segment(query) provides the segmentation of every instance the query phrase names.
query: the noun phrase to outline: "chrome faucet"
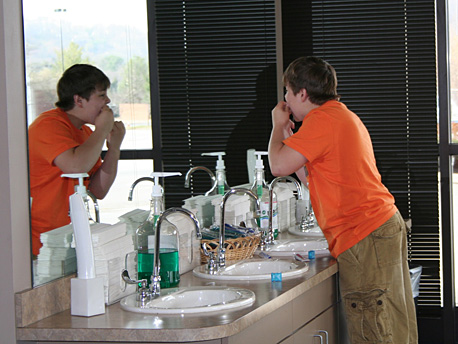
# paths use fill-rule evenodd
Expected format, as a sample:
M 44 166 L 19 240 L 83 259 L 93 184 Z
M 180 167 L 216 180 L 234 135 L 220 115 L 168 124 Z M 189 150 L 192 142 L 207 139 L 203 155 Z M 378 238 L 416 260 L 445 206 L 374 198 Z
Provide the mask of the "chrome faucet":
M 180 212 L 189 217 L 194 223 L 196 230 L 196 235 L 198 239 L 201 239 L 201 235 L 199 221 L 192 212 L 183 208 L 173 207 L 162 212 L 157 221 L 154 242 L 154 251 L 153 270 L 151 278 L 151 283 L 148 290 L 146 286 L 148 282 L 144 279 L 140 280 L 132 280 L 125 268 L 122 272 L 122 278 L 126 283 L 133 284 L 141 284 L 137 297 L 137 301 L 144 303 L 152 299 L 157 298 L 160 294 L 160 262 L 159 258 L 160 242 L 160 231 L 163 220 L 170 214 Z
M 306 213 L 301 217 L 299 225 L 299 230 L 304 233 L 308 232 L 317 226 L 317 225 L 314 212 L 312 207 L 311 200 L 310 198 L 308 201 L 308 205 L 306 209 Z M 308 182 L 306 186 L 307 190 L 308 188 Z
M 225 230 L 225 205 L 227 200 L 230 196 L 234 194 L 241 193 L 246 194 L 252 197 L 256 202 L 256 210 L 259 211 L 260 209 L 260 201 L 257 195 L 250 190 L 242 188 L 233 188 L 225 193 L 220 204 L 221 216 L 221 220 L 219 234 L 219 245 L 217 253 L 216 264 L 217 262 L 217 268 L 225 267 L 225 250 L 224 246 Z
M 100 216 L 99 207 L 97 199 L 93 194 L 93 193 L 88 190 L 87 191 L 87 195 L 92 199 L 94 207 L 95 213 L 95 222 L 100 223 Z M 89 210 L 89 206 L 88 203 L 86 203 L 87 209 L 89 214 L 90 214 Z M 87 202 L 87 198 L 85 201 L 86 202 Z
M 217 186 L 217 180 L 213 172 L 209 169 L 205 167 L 201 166 L 198 166 L 191 168 L 187 173 L 185 177 L 185 182 L 184 187 L 189 189 L 189 185 L 191 176 L 195 171 L 200 170 L 207 172 L 211 179 L 212 185 L 211 189 L 206 192 L 205 196 L 211 195 L 216 190 Z
M 273 216 L 273 190 L 276 184 L 281 181 L 290 181 L 294 183 L 296 187 L 297 191 L 296 197 L 301 200 L 302 196 L 302 190 L 300 185 L 297 180 L 290 176 L 281 176 L 276 178 L 270 183 L 269 188 L 269 224 L 267 238 L 263 239 L 263 244 L 274 244 Z
M 129 192 L 128 201 L 132 201 L 133 193 L 135 187 L 139 182 L 144 181 L 150 181 L 154 183 L 154 178 L 150 177 L 142 177 L 134 181 L 134 182 L 131 186 Z
M 154 248 L 153 274 L 152 273 L 150 287 L 152 299 L 160 295 L 160 263 L 159 259 L 160 239 L 160 233 L 161 225 L 164 219 L 169 215 L 173 213 L 180 212 L 189 217 L 193 220 L 196 230 L 196 234 L 197 238 L 201 239 L 200 227 L 199 222 L 193 213 L 186 209 L 177 207 L 173 207 L 164 211 L 159 217 L 157 221 Z

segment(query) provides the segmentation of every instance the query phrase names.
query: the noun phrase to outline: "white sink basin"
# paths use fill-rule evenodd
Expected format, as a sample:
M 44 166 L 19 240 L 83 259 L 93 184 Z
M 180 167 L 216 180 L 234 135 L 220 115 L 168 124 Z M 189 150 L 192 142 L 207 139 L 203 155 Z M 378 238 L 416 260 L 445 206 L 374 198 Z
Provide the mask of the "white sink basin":
M 322 232 L 320 227 L 318 225 L 306 230 L 302 230 L 299 226 L 291 227 L 288 230 L 289 233 L 299 236 L 303 237 L 316 238 L 324 238 L 324 236 Z
M 129 295 L 121 300 L 120 305 L 125 310 L 138 313 L 161 314 L 185 314 L 204 313 L 233 310 L 251 306 L 255 300 L 255 294 L 250 290 L 238 288 L 212 286 L 204 287 L 193 287 L 161 289 L 161 295 L 157 298 L 142 304 L 136 300 L 136 294 Z
M 292 257 L 296 254 L 300 254 L 303 256 L 308 257 L 308 251 L 315 251 L 315 256 L 325 256 L 330 255 L 328 248 L 328 244 L 326 239 L 311 239 L 307 240 L 301 239 L 287 239 L 285 240 L 276 240 L 272 245 L 266 245 L 263 251 L 264 252 L 273 257 L 277 257 L 281 258 L 288 257 Z M 259 254 L 260 250 L 258 248 L 257 253 Z
M 295 277 L 299 276 L 308 271 L 308 264 L 303 262 L 292 262 L 287 260 L 269 259 L 250 259 L 248 260 L 244 260 L 233 263 L 227 262 L 227 266 L 215 272 L 209 273 L 205 264 L 197 267 L 193 270 L 194 275 L 206 279 L 229 280 L 270 280 L 272 277 L 272 273 L 282 273 L 282 279 Z

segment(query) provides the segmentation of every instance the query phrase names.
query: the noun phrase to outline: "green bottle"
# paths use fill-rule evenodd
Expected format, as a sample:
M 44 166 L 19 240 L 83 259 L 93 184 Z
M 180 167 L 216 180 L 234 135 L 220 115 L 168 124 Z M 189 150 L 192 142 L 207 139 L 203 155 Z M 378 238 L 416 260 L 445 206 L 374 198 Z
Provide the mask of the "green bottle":
M 147 219 L 138 228 L 136 232 L 137 265 L 138 279 L 146 279 L 149 287 L 152 272 L 153 274 L 154 254 L 154 247 L 157 223 L 159 217 L 164 210 L 164 201 L 163 190 L 161 186 L 158 182 L 158 177 L 165 177 L 173 175 L 181 175 L 181 173 L 171 173 L 153 172 L 151 175 L 154 179 L 153 191 L 151 196 L 150 207 L 150 213 Z M 161 288 L 177 287 L 180 281 L 179 266 L 178 239 L 178 232 L 176 227 L 168 221 L 164 220 L 161 225 L 160 232 L 160 247 L 159 251 L 160 271 L 161 282 L 160 283 Z
M 255 171 L 255 177 L 252 184 L 251 189 L 258 197 L 261 203 L 260 210 L 262 215 L 256 219 L 258 227 L 265 231 L 269 230 L 269 216 L 270 206 L 269 189 L 265 180 L 265 176 L 264 167 L 263 163 L 262 156 L 269 154 L 266 152 L 255 151 L 255 155 L 257 156 L 256 160 Z M 278 234 L 278 222 L 277 201 L 275 191 L 273 194 L 273 203 L 272 207 L 273 211 L 272 218 L 272 226 L 274 233 L 274 238 L 277 238 Z

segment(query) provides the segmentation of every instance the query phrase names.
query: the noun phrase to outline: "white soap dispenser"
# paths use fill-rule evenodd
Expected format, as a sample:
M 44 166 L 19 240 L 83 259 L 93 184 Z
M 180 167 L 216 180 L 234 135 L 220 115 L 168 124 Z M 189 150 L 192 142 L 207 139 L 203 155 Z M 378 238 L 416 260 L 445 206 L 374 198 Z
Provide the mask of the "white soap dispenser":
M 216 165 L 216 171 L 215 171 L 217 182 L 217 193 L 221 195 L 224 195 L 226 191 L 228 191 L 231 189 L 227 182 L 226 177 L 225 165 L 224 161 L 222 157 L 227 153 L 223 152 L 210 152 L 208 153 L 203 153 L 200 155 L 205 156 L 217 156 L 218 158 Z
M 103 277 L 96 277 L 91 233 L 88 215 L 81 195 L 76 193 L 69 196 L 70 206 L 70 215 L 74 232 L 77 263 L 77 278 L 71 278 L 71 314 L 78 316 L 92 316 L 105 313 L 105 303 L 104 284 Z
M 89 221 L 96 222 L 100 223 L 99 209 L 97 199 L 93 195 L 88 192 L 86 187 L 84 184 L 84 178 L 90 175 L 86 173 L 73 173 L 71 174 L 62 174 L 61 177 L 64 178 L 78 179 L 79 183 L 74 187 L 75 193 L 79 194 L 82 197 L 85 208 L 89 217 Z M 90 197 L 94 203 L 95 215 L 95 221 L 92 217 L 89 204 L 89 197 Z
M 259 227 L 265 231 L 269 231 L 269 212 L 270 206 L 269 189 L 265 180 L 265 175 L 263 161 L 262 156 L 268 155 L 268 152 L 262 151 L 255 151 L 254 153 L 256 156 L 255 171 L 255 175 L 253 183 L 251 187 L 251 191 L 255 193 L 261 201 L 261 216 L 257 219 Z M 277 198 L 275 192 L 273 194 L 273 205 L 272 226 L 274 233 L 275 239 L 278 235 L 278 223 Z
M 154 256 L 154 246 L 157 221 L 164 210 L 164 194 L 163 189 L 159 182 L 159 177 L 181 176 L 181 172 L 154 172 L 150 174 L 153 179 L 153 185 L 150 204 L 150 213 L 147 218 L 138 228 L 136 232 L 136 247 L 138 256 L 137 261 L 138 280 L 146 279 L 149 285 L 151 276 L 153 272 Z M 175 287 L 179 284 L 180 278 L 179 270 L 178 231 L 176 227 L 168 221 L 164 220 L 161 226 L 161 238 L 160 257 L 160 272 L 161 280 L 160 284 L 161 288 Z

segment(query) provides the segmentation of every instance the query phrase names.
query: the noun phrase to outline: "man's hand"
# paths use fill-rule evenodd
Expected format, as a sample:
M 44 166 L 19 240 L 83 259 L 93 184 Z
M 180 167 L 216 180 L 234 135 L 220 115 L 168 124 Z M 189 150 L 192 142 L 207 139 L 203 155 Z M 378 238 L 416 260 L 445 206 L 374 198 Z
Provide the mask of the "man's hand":
M 107 145 L 108 149 L 113 148 L 119 149 L 125 135 L 126 131 L 125 127 L 122 121 L 114 121 L 114 123 L 111 132 L 108 134 L 107 139 Z
M 289 175 L 297 171 L 304 166 L 307 160 L 302 154 L 283 144 L 283 140 L 289 137 L 293 134 L 294 122 L 290 120 L 291 112 L 285 101 L 280 101 L 272 111 L 272 118 L 273 126 L 268 149 L 270 169 L 274 176 L 284 176 Z
M 94 126 L 95 124 L 95 130 L 105 133 L 106 137 L 112 130 L 114 123 L 114 117 L 112 109 L 107 105 L 102 108 L 102 110 L 100 113 L 95 119 Z
M 287 105 L 285 101 L 280 101 L 272 111 L 272 122 L 274 130 L 281 130 L 284 134 L 283 139 L 287 138 L 293 134 L 293 130 L 295 126 L 294 122 L 290 120 L 291 111 Z

